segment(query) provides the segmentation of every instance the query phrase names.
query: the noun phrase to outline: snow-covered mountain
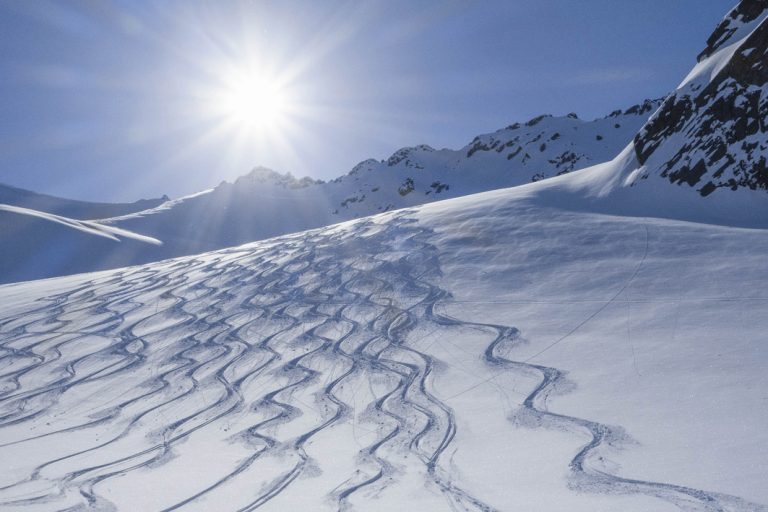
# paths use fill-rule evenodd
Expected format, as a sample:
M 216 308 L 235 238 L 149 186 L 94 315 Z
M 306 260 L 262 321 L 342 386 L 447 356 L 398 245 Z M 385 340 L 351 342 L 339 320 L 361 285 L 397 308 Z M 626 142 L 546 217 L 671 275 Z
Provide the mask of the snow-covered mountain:
M 692 141 L 683 127 L 665 132 L 655 150 L 637 156 L 643 142 L 631 141 L 611 161 L 534 183 L 450 199 L 198 255 L 97 273 L 0 286 L 0 509 L 11 511 L 96 510 L 201 510 L 486 511 L 768 512 L 767 307 L 768 197 L 760 186 L 717 187 L 708 194 L 649 165 Z M 155 211 L 114 221 L 118 224 L 181 214 L 209 200 L 210 226 L 227 227 L 226 203 L 281 201 L 281 197 L 248 195 L 249 183 L 239 183 L 159 206 Z M 286 178 L 268 191 L 307 191 L 314 186 Z M 685 126 L 695 126 L 712 111 L 705 106 L 688 117 Z M 211 232 L 202 220 L 183 235 L 204 237 Z M 273 176 L 258 172 L 244 180 L 272 182 Z M 639 135 L 652 132 L 653 118 Z
M 0 286 L 0 508 L 5 511 L 101 510 L 333 511 L 458 510 L 768 512 L 768 410 L 766 398 L 768 274 L 765 270 L 768 229 L 741 229 L 669 220 L 579 212 L 548 202 L 553 187 L 544 182 L 467 196 L 204 254 L 100 273 Z M 561 185 L 578 177 L 575 173 L 555 179 Z
M 367 160 L 359 164 L 350 172 L 323 187 L 325 195 L 334 199 L 341 197 L 334 209 L 338 216 L 345 219 L 472 193 L 530 183 L 590 166 L 613 158 L 661 104 L 661 100 L 648 100 L 624 110 L 617 110 L 605 117 L 586 122 L 573 113 L 561 117 L 539 116 L 524 123 L 516 123 L 495 132 L 478 136 L 460 150 L 437 150 L 425 145 L 400 149 L 384 161 Z
M 739 3 L 719 25 L 708 40 L 706 48 L 700 53 L 697 64 L 672 95 L 668 96 L 661 107 L 634 138 L 635 156 L 644 167 L 641 177 L 658 174 L 673 183 L 694 187 L 703 197 L 723 189 L 768 190 L 768 22 L 768 3 L 764 0 L 750 0 Z
M 516 192 L 520 197 L 530 194 L 543 204 L 556 203 L 576 210 L 628 215 L 662 217 L 748 227 L 764 227 L 768 222 L 768 122 L 768 1 L 747 0 L 738 4 L 717 27 L 693 69 L 624 149 L 612 160 L 569 175 L 553 178 L 536 187 L 523 186 Z
M 624 110 L 618 110 L 601 119 L 582 121 L 574 113 L 563 117 L 541 116 L 476 138 L 459 150 L 436 150 L 424 145 L 399 150 L 385 161 L 365 160 L 341 177 L 327 183 L 258 168 L 232 183 L 223 182 L 216 188 L 173 201 L 154 202 L 136 214 L 136 207 L 120 211 L 112 205 L 63 205 L 39 198 L 20 202 L 18 191 L 11 195 L 11 204 L 81 219 L 107 219 L 97 223 L 101 230 L 118 228 L 162 241 L 162 245 L 148 246 L 131 238 L 121 237 L 121 243 L 89 237 L 43 220 L 44 216 L 20 218 L 0 208 L 0 270 L 0 282 L 9 282 L 118 267 L 211 250 L 437 200 L 536 181 L 610 159 L 629 141 L 661 102 L 649 100 Z

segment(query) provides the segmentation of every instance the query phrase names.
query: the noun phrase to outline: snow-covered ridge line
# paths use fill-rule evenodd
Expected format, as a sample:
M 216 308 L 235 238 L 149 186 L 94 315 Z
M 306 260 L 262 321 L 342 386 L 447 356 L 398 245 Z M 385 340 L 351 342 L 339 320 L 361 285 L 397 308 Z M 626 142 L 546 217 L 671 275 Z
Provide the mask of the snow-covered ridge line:
M 0 235 L 6 248 L 0 255 L 0 283 L 112 268 L 197 253 L 333 224 L 378 213 L 466 195 L 538 181 L 612 159 L 627 143 L 648 118 L 659 101 L 650 100 L 592 121 L 582 121 L 575 114 L 560 117 L 542 116 L 478 137 L 462 148 L 437 150 L 425 145 L 401 149 L 384 161 L 369 159 L 357 165 L 349 173 L 327 183 L 258 168 L 231 183 L 225 182 L 210 190 L 173 200 L 139 212 L 99 218 L 99 222 L 164 241 L 162 247 L 137 249 L 125 243 L 117 247 L 86 241 L 70 242 L 66 254 L 51 254 L 56 249 L 43 238 L 64 234 L 41 233 L 38 244 L 31 243 L 28 234 L 0 227 Z
M 697 63 L 675 90 L 683 89 L 690 84 L 690 89 L 695 90 L 696 86 L 700 87 L 712 81 L 731 59 L 736 51 L 747 41 L 768 16 L 768 6 L 761 13 L 747 23 L 741 24 L 730 36 L 713 47 L 711 53 L 701 54 Z M 723 46 L 727 41 L 728 45 Z
M 106 223 L 114 223 L 125 220 L 138 218 L 169 210 L 192 199 L 211 193 L 215 189 L 208 189 L 171 200 L 170 199 L 165 201 L 159 205 L 152 208 L 132 213 L 119 216 L 97 219 L 99 222 Z
M 768 116 L 768 3 L 764 0 L 744 0 L 738 4 L 710 38 L 709 45 L 689 74 L 634 138 L 636 157 L 645 170 L 643 178 L 660 177 L 674 185 L 694 188 L 700 195 L 723 194 L 741 189 L 768 191 L 768 126 L 765 121 Z
M 33 217 L 60 224 L 78 231 L 120 242 L 120 237 L 127 238 L 155 245 L 162 245 L 162 241 L 152 237 L 146 236 L 123 229 L 112 226 L 108 226 L 96 221 L 81 220 L 73 219 L 57 215 L 11 205 L 0 204 L 0 211 L 6 211 L 11 213 Z
M 153 208 L 168 200 L 167 196 L 153 199 L 143 199 L 130 203 L 104 203 L 67 199 L 39 193 L 0 183 L 0 203 L 9 205 L 53 214 L 79 220 L 91 220 L 101 218 L 117 216 Z
M 328 182 L 306 178 L 298 179 L 287 173 L 283 174 L 260 167 L 231 183 L 223 183 L 215 190 L 238 189 L 257 195 L 259 190 L 270 191 L 285 189 L 292 195 L 321 198 L 331 209 L 331 221 L 343 220 L 425 203 L 441 199 L 537 181 L 609 160 L 627 143 L 663 100 L 644 100 L 644 102 L 590 121 L 583 121 L 574 113 L 563 116 L 540 115 L 524 123 L 516 123 L 494 132 L 477 136 L 470 143 L 459 149 L 436 149 L 424 144 L 401 148 L 384 160 L 367 159 L 354 166 L 348 173 Z
M 700 62 L 706 59 L 726 45 L 744 38 L 745 34 L 752 31 L 765 15 L 765 10 L 768 6 L 767 0 L 740 0 L 734 8 L 726 15 L 707 40 L 707 46 L 697 57 L 697 61 Z

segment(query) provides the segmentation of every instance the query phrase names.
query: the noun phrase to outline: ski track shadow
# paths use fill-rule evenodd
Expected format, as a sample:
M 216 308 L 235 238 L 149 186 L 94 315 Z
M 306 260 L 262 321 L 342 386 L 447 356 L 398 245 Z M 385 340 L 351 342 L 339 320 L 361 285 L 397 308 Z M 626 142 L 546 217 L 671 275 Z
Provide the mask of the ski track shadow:
M 178 449 L 195 435 L 209 435 L 240 448 L 245 456 L 214 481 L 163 509 L 177 510 L 206 499 L 218 500 L 253 468 L 272 463 L 276 469 L 270 477 L 248 487 L 252 495 L 231 510 L 254 511 L 282 494 L 301 478 L 319 475 L 320 465 L 306 454 L 307 443 L 345 422 L 375 438 L 357 452 L 357 469 L 325 496 L 340 510 L 352 509 L 355 495 L 373 498 L 395 484 L 404 471 L 395 453 L 416 455 L 429 485 L 442 494 L 452 510 L 494 511 L 493 507 L 461 486 L 448 456 L 457 429 L 454 411 L 432 391 L 432 378 L 444 364 L 408 337 L 417 331 L 432 334 L 470 327 L 487 333 L 490 341 L 482 357 L 488 367 L 537 377 L 539 384 L 527 395 L 519 412 L 511 417 L 511 428 L 552 428 L 589 433 L 591 440 L 570 460 L 571 487 L 581 492 L 640 493 L 664 499 L 687 511 L 768 511 L 737 498 L 671 484 L 633 480 L 609 474 L 594 462 L 603 447 L 617 447 L 630 440 L 622 429 L 546 410 L 546 396 L 569 389 L 562 370 L 511 359 L 521 334 L 514 327 L 462 320 L 437 312 L 437 305 L 451 301 L 451 294 L 434 284 L 440 276 L 439 255 L 429 230 L 418 225 L 407 210 L 390 215 L 386 224 L 367 219 L 342 228 L 332 227 L 212 253 L 117 271 L 36 302 L 25 311 L 0 319 L 0 450 L 58 440 L 57 448 L 22 477 L 0 486 L 0 506 L 46 510 L 74 509 L 111 510 L 116 507 L 98 493 L 98 483 L 133 472 L 159 470 L 176 459 Z M 360 406 L 345 400 L 345 388 L 362 379 L 372 400 Z M 102 432 L 67 448 L 67 437 L 89 432 Z

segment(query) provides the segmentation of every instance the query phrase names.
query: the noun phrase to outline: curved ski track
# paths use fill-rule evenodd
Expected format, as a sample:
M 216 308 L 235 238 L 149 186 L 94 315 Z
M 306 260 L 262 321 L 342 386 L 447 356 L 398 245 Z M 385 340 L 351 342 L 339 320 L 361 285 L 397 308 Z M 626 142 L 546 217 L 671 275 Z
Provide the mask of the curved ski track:
M 230 510 L 253 511 L 280 495 L 314 466 L 304 447 L 315 437 L 346 422 L 374 425 L 375 440 L 358 452 L 358 469 L 326 495 L 341 510 L 353 507 L 350 501 L 358 492 L 370 497 L 398 481 L 398 463 L 390 458 L 393 453 L 414 453 L 422 463 L 428 484 L 441 491 L 450 510 L 496 510 L 481 497 L 470 494 L 440 461 L 457 432 L 453 410 L 430 391 L 436 360 L 411 346 L 408 336 L 416 326 L 431 332 L 469 326 L 487 332 L 490 342 L 483 355 L 487 365 L 540 376 L 540 383 L 528 394 L 518 413 L 542 427 L 586 431 L 592 438 L 570 461 L 573 488 L 598 492 L 644 493 L 672 502 L 684 511 L 767 510 L 736 498 L 671 484 L 634 480 L 607 474 L 589 464 L 602 447 L 618 438 L 619 430 L 591 421 L 546 411 L 545 400 L 564 376 L 560 370 L 507 358 L 519 335 L 514 327 L 464 321 L 436 312 L 436 306 L 451 296 L 430 281 L 439 276 L 438 250 L 430 243 L 431 231 L 420 227 L 404 213 L 393 215 L 387 223 L 358 222 L 350 228 L 330 228 L 194 257 L 121 270 L 41 301 L 27 311 L 0 319 L 0 455 L 22 453 L 38 444 L 51 448 L 25 476 L 4 477 L 0 483 L 0 509 L 109 510 L 115 507 L 99 493 L 99 484 L 115 477 L 162 467 L 189 438 L 209 430 L 244 453 L 222 476 L 163 509 L 175 511 L 209 498 L 222 510 L 221 493 L 251 477 L 261 462 L 274 473 L 258 482 L 248 481 L 248 502 L 232 504 Z M 362 411 L 343 399 L 341 391 L 355 379 L 369 380 L 375 397 Z M 68 449 L 68 436 L 79 436 L 79 447 Z M 298 396 L 312 396 L 312 405 Z

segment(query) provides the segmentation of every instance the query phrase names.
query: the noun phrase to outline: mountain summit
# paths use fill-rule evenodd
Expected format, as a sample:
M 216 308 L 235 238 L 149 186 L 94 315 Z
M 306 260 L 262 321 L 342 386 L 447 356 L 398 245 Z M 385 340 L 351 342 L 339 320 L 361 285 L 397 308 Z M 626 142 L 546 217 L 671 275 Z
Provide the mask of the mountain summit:
M 639 163 L 645 167 L 645 175 L 658 174 L 673 183 L 694 187 L 702 196 L 707 196 L 719 189 L 737 189 L 743 187 L 753 190 L 768 190 L 768 165 L 766 161 L 768 150 L 768 23 L 768 2 L 764 0 L 745 0 L 738 4 L 717 27 L 708 40 L 707 46 L 699 55 L 697 64 L 672 95 L 667 97 L 660 108 L 634 138 L 634 150 Z

